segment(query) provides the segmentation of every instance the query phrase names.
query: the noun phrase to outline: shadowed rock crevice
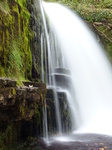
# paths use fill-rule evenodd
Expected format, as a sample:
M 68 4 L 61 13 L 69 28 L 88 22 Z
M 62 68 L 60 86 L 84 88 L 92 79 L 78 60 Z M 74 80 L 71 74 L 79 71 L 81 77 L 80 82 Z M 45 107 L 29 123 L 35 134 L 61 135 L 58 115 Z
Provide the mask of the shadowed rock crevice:
M 46 85 L 41 83 L 30 82 L 26 82 L 26 85 L 17 87 L 16 85 L 16 81 L 12 80 L 8 78 L 0 78 L 0 140 L 2 143 L 2 145 L 5 145 L 4 141 L 6 140 L 6 136 L 8 136 L 7 139 L 8 141 L 14 136 L 16 140 L 17 141 L 21 139 L 25 139 L 29 136 L 37 136 L 42 135 L 43 130 L 42 117 L 43 116 L 42 112 L 43 106 L 43 102 L 46 96 Z M 10 148 L 13 143 L 14 145 L 13 141 L 10 144 Z M 13 127 L 16 134 L 12 131 L 13 129 Z M 10 136 L 6 135 L 8 134 L 12 134 Z M 6 146 L 8 146 L 8 142 L 7 141 Z

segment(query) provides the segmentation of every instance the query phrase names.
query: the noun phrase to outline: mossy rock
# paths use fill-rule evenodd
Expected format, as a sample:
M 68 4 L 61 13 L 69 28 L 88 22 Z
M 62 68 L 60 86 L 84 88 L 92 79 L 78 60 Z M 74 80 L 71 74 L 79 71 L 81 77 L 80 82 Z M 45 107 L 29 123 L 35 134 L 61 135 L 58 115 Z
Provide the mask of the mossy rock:
M 1 9 L 0 10 L 0 30 L 1 28 L 0 33 L 0 61 L 1 59 L 0 66 L 0 76 L 4 76 L 13 77 L 19 80 L 22 78 L 30 78 L 31 80 L 32 73 L 31 75 L 32 65 L 32 59 L 30 47 L 30 42 L 32 38 L 32 34 L 30 32 L 31 30 L 29 24 L 30 18 L 30 14 L 27 9 L 26 6 L 26 0 L 22 1 L 15 2 L 11 0 L 10 2 L 9 0 L 10 11 L 7 13 Z M 18 51 L 18 56 L 20 56 L 19 63 L 21 65 L 18 65 L 18 59 L 14 53 L 14 52 Z M 21 69 L 22 71 L 22 72 L 20 71 Z

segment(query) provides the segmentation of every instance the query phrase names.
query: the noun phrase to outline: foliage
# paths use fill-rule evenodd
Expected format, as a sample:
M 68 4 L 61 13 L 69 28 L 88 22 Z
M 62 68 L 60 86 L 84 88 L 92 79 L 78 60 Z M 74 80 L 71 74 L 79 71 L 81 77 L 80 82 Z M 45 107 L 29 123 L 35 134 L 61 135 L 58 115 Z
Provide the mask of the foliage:
M 104 6 L 106 6 L 108 8 L 112 8 L 112 1 L 110 0 L 104 0 L 104 4 L 103 2 Z
M 30 42 L 33 36 L 29 23 L 30 19 L 30 14 L 27 9 L 26 6 L 26 0 L 20 0 L 15 2 L 14 0 L 8 0 L 10 1 L 4 0 L 6 1 L 0 1 L 0 76 L 4 76 L 11 77 L 17 80 L 18 84 L 21 84 L 21 80 L 26 80 L 31 77 L 32 63 L 32 59 L 30 47 Z M 5 9 L 1 4 L 4 4 L 8 6 L 9 10 L 7 12 Z
M 20 52 L 20 51 L 17 41 L 12 41 L 11 45 L 10 46 L 10 50 L 9 59 L 8 64 L 9 62 L 9 66 L 7 70 L 10 77 L 11 77 L 15 76 L 18 80 L 18 77 L 24 77 L 23 70 L 22 71 L 23 62 Z

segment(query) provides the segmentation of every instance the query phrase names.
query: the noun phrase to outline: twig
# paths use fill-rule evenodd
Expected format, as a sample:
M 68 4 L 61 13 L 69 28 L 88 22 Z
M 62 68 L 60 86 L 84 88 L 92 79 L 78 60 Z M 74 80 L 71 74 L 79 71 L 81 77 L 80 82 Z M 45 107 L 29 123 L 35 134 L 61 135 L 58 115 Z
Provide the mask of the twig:
M 112 40 L 109 38 L 103 33 L 98 29 L 97 29 L 95 24 L 93 22 L 93 25 L 98 32 L 100 33 L 107 39 L 111 42 L 112 42 Z
M 105 23 L 101 22 L 94 22 L 94 25 L 99 26 L 105 26 L 110 30 L 112 28 L 112 24 L 111 23 L 103 22 Z

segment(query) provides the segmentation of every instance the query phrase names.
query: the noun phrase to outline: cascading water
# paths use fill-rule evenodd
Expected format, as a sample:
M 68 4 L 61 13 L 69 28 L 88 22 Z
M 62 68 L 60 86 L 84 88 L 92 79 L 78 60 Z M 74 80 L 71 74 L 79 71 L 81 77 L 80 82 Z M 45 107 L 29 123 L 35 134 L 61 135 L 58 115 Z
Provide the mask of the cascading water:
M 112 129 L 111 131 L 112 123 L 112 118 L 111 120 L 112 112 L 112 73 L 111 66 L 105 53 L 100 46 L 92 33 L 87 27 L 83 21 L 75 14 L 66 8 L 58 4 L 50 3 L 43 2 L 43 6 L 48 18 L 50 22 L 51 31 L 56 37 L 58 45 L 58 49 L 62 52 L 57 53 L 62 53 L 64 62 L 66 62 L 66 67 L 71 71 L 71 75 L 73 86 L 71 92 L 72 92 L 70 100 L 68 99 L 73 106 L 72 113 L 76 117 L 72 118 L 75 126 L 77 121 L 77 131 L 82 132 L 101 133 L 108 134 L 112 134 Z M 50 69 L 49 76 L 55 71 L 51 69 L 57 66 L 51 66 L 52 63 L 57 61 L 53 55 L 51 56 L 51 52 L 49 43 L 48 38 L 47 28 L 45 24 L 45 17 L 44 19 L 44 23 L 46 35 L 48 50 L 48 56 Z M 53 51 L 57 50 L 53 45 L 52 47 Z M 73 89 L 75 89 L 75 99 L 74 96 Z M 59 65 L 60 61 L 59 59 L 58 63 L 58 67 L 63 64 Z M 78 103 L 78 110 L 76 103 L 76 99 Z M 73 112 L 74 108 L 76 110 Z M 51 83 L 52 81 L 48 82 Z M 61 59 L 62 61 L 62 56 Z M 50 79 L 51 81 L 51 76 Z
M 43 44 L 44 39 L 43 38 L 43 34 L 41 34 L 41 64 L 42 76 L 42 82 L 44 82 L 44 70 L 43 57 L 43 48 L 44 42 Z
M 48 140 L 48 132 L 47 119 L 47 110 L 46 106 L 47 104 L 45 99 L 44 101 L 43 114 L 43 135 L 47 142 Z
M 41 8 L 42 17 L 43 17 L 43 24 L 44 24 L 44 28 L 45 28 L 45 36 L 46 36 L 46 42 L 45 42 L 45 39 L 44 38 L 41 38 L 41 45 L 44 43 L 44 48 L 45 48 L 45 63 L 47 60 L 46 60 L 46 42 L 47 42 L 47 49 L 48 49 L 48 69 L 46 68 L 46 81 L 47 81 L 47 88 L 52 88 L 54 93 L 54 99 L 55 99 L 56 116 L 57 116 L 57 127 L 60 134 L 62 132 L 62 128 L 61 127 L 60 109 L 59 109 L 59 104 L 58 104 L 58 96 L 57 96 L 57 92 L 56 92 L 56 83 L 55 83 L 55 77 L 54 76 L 52 76 L 52 74 L 54 72 L 54 67 L 55 67 L 56 63 L 55 63 L 56 61 L 55 61 L 55 57 L 54 56 L 56 55 L 54 54 L 55 51 L 54 51 L 54 44 L 53 41 L 55 41 L 52 39 L 52 34 L 50 38 L 50 35 L 48 34 L 48 30 L 47 30 L 47 24 L 46 24 L 45 16 L 42 5 L 41 5 L 41 2 L 40 2 L 40 8 Z M 45 64 L 45 67 L 47 67 L 47 63 Z M 41 49 L 43 49 L 43 46 L 41 46 Z M 42 55 L 42 61 L 43 61 L 43 55 Z M 42 73 L 42 79 L 43 79 L 43 73 Z M 51 53 L 51 48 L 53 52 Z M 42 67 L 42 72 L 43 72 L 43 67 Z M 43 52 L 43 50 L 41 50 Z M 47 70 L 49 71 L 47 72 Z M 42 37 L 42 36 L 41 37 Z M 47 74 L 48 73 L 48 74 Z

